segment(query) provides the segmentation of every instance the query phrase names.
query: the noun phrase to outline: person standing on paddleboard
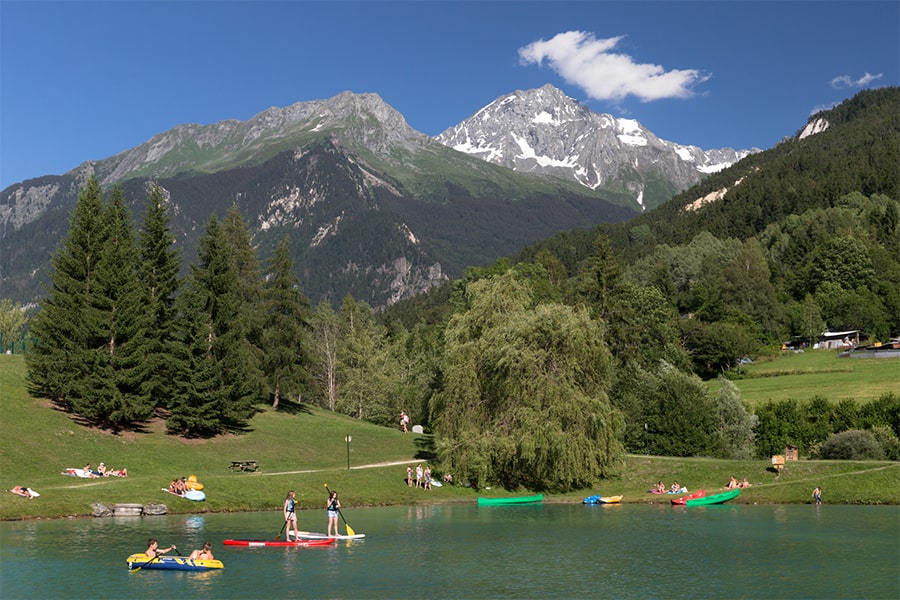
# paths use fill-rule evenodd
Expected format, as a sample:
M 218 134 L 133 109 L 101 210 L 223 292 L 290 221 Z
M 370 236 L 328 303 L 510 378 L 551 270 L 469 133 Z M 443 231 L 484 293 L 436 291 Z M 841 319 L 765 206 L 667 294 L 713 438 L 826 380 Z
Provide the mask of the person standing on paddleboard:
M 338 525 L 338 518 L 341 505 L 336 491 L 331 491 L 329 497 L 327 508 L 328 523 L 327 530 L 327 536 L 339 536 Z M 332 534 L 332 530 L 335 532 Z
M 283 505 L 283 511 L 285 520 L 287 527 L 286 535 L 289 535 L 292 524 L 294 533 L 294 540 L 299 540 L 299 534 L 296 513 L 296 504 L 295 493 L 292 489 L 288 493 Z

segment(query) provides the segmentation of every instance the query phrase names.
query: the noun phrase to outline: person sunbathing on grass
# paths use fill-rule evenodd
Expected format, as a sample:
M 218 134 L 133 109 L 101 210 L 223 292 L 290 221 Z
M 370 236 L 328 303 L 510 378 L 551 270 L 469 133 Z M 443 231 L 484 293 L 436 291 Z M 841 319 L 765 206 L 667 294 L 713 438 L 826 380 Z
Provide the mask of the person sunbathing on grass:
M 15 485 L 10 491 L 18 495 L 31 499 L 35 497 L 27 486 Z

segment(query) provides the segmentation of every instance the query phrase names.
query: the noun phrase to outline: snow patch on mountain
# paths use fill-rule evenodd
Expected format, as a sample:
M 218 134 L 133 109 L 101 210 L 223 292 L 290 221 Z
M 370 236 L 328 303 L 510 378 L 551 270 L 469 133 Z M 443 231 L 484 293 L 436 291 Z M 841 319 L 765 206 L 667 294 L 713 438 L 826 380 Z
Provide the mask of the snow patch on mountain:
M 506 95 L 479 110 L 470 118 L 436 136 L 437 141 L 456 150 L 514 170 L 573 179 L 582 185 L 595 190 L 606 189 L 630 194 L 635 205 L 641 209 L 654 207 L 669 199 L 674 193 L 688 188 L 706 175 L 728 167 L 756 150 L 736 151 L 728 148 L 705 151 L 698 147 L 678 144 L 660 139 L 634 119 L 618 118 L 611 115 L 594 113 L 553 86 L 546 85 L 540 88 Z

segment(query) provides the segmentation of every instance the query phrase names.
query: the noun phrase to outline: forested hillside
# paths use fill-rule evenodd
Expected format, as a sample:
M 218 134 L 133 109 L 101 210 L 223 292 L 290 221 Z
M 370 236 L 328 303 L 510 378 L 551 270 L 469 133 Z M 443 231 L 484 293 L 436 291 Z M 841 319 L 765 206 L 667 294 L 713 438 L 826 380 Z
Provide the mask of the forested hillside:
M 472 481 L 568 491 L 620 472 L 625 451 L 667 455 L 742 458 L 765 456 L 780 445 L 802 442 L 803 454 L 827 457 L 850 448 L 852 456 L 897 458 L 900 453 L 900 396 L 892 393 L 862 407 L 822 397 L 809 404 L 749 408 L 728 378 L 741 359 L 771 352 L 792 336 L 814 341 L 824 329 L 858 329 L 871 340 L 885 341 L 900 332 L 900 198 L 896 168 L 900 138 L 897 89 L 866 92 L 818 117 L 830 123 L 825 132 L 784 142 L 772 151 L 752 156 L 659 209 L 626 224 L 565 233 L 487 267 L 474 268 L 448 286 L 379 313 L 348 294 L 337 313 L 326 303 L 310 306 L 295 272 L 287 238 L 272 256 L 259 256 L 242 217 L 234 206 L 222 222 L 211 216 L 200 239 L 198 260 L 187 277 L 177 280 L 166 206 L 158 189 L 150 194 L 140 225 L 132 224 L 117 189 L 105 197 L 94 180 L 82 190 L 61 249 L 54 258 L 53 288 L 30 326 L 27 360 L 31 390 L 90 425 L 138 431 L 153 414 L 164 418 L 171 434 L 192 437 L 244 432 L 261 402 L 289 411 L 309 402 L 378 424 L 395 425 L 402 409 L 433 432 L 442 467 Z M 701 206 L 696 201 L 723 187 L 730 188 Z M 722 377 L 714 394 L 703 379 Z
M 810 340 L 825 330 L 860 330 L 868 339 L 883 341 L 900 333 L 900 209 L 900 88 L 868 90 L 832 109 L 809 118 L 829 123 L 822 133 L 786 140 L 771 150 L 748 157 L 730 169 L 715 174 L 658 209 L 623 223 L 561 234 L 525 250 L 516 260 L 530 261 L 542 254 L 555 256 L 570 273 L 579 269 L 597 236 L 607 237 L 615 251 L 628 265 L 627 280 L 658 288 L 679 312 L 707 322 L 740 322 L 758 343 L 773 344 L 798 336 Z

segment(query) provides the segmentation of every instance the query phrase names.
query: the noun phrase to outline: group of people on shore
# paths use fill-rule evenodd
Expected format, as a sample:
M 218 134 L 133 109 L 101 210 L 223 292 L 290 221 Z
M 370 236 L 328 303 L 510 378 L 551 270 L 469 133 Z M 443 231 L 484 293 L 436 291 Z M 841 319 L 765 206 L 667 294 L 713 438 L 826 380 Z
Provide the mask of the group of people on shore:
M 739 482 L 735 477 L 731 476 L 729 482 L 726 484 L 725 489 L 741 489 L 750 487 L 752 484 L 748 482 L 746 477 Z
M 86 464 L 83 470 L 84 474 L 89 477 L 95 478 L 115 476 L 118 477 L 127 477 L 127 468 L 121 469 L 122 470 L 107 468 L 104 462 L 100 462 L 96 470 L 92 468 L 90 463 Z
M 667 488 L 663 482 L 660 479 L 655 486 L 648 491 L 655 494 L 671 494 L 686 493 L 688 492 L 687 488 L 681 485 L 677 480 L 673 481 L 672 485 Z
M 415 479 L 413 479 L 413 469 L 411 465 L 407 465 L 407 478 L 406 478 L 408 487 L 413 487 L 413 481 L 415 481 L 414 487 L 429 490 L 433 489 L 432 486 L 432 471 L 430 466 L 426 464 L 424 468 L 420 462 L 415 469 Z M 452 482 L 452 475 L 450 480 Z
M 185 496 L 187 492 L 194 489 L 196 478 L 192 475 L 190 480 L 185 477 L 177 477 L 170 482 L 168 489 L 169 492 L 180 496 Z

